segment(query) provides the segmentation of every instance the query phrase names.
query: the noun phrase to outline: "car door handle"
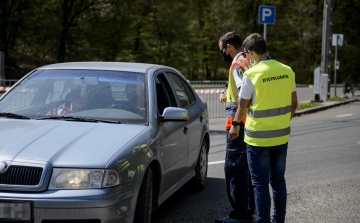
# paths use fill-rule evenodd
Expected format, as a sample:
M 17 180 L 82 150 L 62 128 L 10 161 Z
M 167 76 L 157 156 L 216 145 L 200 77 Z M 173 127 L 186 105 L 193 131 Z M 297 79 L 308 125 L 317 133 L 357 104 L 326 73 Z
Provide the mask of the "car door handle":
M 203 118 L 203 117 L 204 116 L 200 115 L 199 119 L 202 124 Z
M 184 134 L 187 134 L 188 129 L 185 125 L 183 129 Z

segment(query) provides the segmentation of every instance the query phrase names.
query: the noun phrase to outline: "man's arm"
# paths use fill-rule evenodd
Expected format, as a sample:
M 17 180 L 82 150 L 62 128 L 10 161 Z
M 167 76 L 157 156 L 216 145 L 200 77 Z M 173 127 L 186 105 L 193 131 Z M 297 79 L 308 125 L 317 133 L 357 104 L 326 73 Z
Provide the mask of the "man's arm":
M 236 112 L 234 119 L 234 121 L 241 122 L 242 118 L 246 115 L 248 108 L 250 104 L 250 98 L 249 100 L 245 99 L 239 97 L 238 102 L 238 109 Z M 240 126 L 235 126 L 237 127 L 232 126 L 229 132 L 229 139 L 232 140 L 237 139 L 235 138 L 239 137 L 239 132 Z
M 295 113 L 298 103 L 297 99 L 297 95 L 296 91 L 293 91 L 292 94 L 292 98 L 291 113 L 291 117 L 290 121 L 292 119 Z

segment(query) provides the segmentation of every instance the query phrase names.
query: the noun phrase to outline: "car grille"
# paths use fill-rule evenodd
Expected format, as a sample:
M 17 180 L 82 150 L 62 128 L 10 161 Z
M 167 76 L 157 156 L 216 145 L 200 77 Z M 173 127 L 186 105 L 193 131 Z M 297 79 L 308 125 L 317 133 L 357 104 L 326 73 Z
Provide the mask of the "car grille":
M 1 174 L 0 175 L 0 184 L 11 185 L 37 186 L 40 182 L 41 176 L 42 176 L 43 168 L 39 167 L 35 167 L 15 166 L 10 166 L 7 171 Z

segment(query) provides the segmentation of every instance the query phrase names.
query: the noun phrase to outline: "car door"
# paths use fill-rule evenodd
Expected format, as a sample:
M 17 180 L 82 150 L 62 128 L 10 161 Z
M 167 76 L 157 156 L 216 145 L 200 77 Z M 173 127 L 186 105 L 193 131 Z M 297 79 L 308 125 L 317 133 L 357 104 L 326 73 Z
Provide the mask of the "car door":
M 179 75 L 171 72 L 167 72 L 166 75 L 174 90 L 176 99 L 177 99 L 178 107 L 187 109 L 189 115 L 189 119 L 187 122 L 185 127 L 188 141 L 187 144 L 188 149 L 187 154 L 188 159 L 187 162 L 187 172 L 191 171 L 196 164 L 199 152 L 201 142 L 202 138 L 202 133 L 203 119 L 201 112 L 197 103 L 193 92 L 191 89 L 191 87 L 186 80 Z
M 170 190 L 182 179 L 185 177 L 187 163 L 188 143 L 188 135 L 186 131 L 186 121 L 174 122 L 171 121 L 159 123 L 160 141 L 159 145 L 163 168 L 163 178 L 162 186 L 160 190 L 161 195 L 167 192 L 170 194 L 174 192 Z M 162 73 L 155 77 L 156 90 L 156 95 L 158 112 L 158 116 L 160 116 L 166 107 L 177 107 L 176 99 L 171 87 L 164 74 Z

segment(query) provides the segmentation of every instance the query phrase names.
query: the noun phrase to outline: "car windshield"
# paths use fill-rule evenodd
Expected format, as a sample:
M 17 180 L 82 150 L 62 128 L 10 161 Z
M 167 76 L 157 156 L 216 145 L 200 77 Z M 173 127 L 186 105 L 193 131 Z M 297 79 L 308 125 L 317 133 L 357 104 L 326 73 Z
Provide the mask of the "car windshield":
M 44 120 L 85 121 L 115 123 L 147 124 L 147 96 L 145 86 L 145 75 L 142 73 L 137 73 L 114 71 L 92 70 L 37 70 L 17 84 L 13 89 L 0 100 L 0 118 L 26 118 Z

